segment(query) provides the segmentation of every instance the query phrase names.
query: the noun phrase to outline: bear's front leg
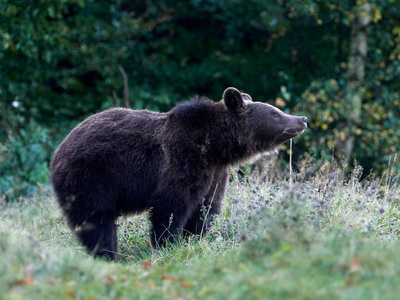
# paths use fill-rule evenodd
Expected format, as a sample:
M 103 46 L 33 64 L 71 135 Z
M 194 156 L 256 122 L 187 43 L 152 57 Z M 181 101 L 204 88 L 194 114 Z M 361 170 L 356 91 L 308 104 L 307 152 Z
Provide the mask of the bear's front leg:
M 152 210 L 150 213 L 150 219 L 152 226 L 150 234 L 152 246 L 155 247 L 160 246 L 164 246 L 168 243 L 173 243 L 177 237 L 181 234 L 184 227 L 187 221 L 189 216 L 189 212 L 183 207 L 156 207 L 158 206 L 152 208 Z
M 199 235 L 203 235 L 208 230 L 210 222 L 213 216 L 220 214 L 223 201 L 227 184 L 229 171 L 225 168 L 216 171 L 214 175 L 214 179 L 209 191 L 206 196 L 204 201 L 201 206 L 197 207 L 193 212 L 184 228 L 185 235 L 190 233 Z

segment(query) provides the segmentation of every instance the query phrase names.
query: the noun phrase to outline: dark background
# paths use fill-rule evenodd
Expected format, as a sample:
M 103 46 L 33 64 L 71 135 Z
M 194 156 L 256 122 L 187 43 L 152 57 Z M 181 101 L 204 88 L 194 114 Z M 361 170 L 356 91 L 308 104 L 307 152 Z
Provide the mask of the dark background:
M 365 174 L 371 172 L 382 175 L 393 172 L 400 142 L 400 2 L 392 0 L 382 1 L 257 0 L 119 1 L 95 1 L 73 0 L 54 1 L 0 0 L 0 195 L 6 195 L 10 199 L 31 193 L 42 183 L 49 183 L 49 161 L 54 150 L 66 134 L 85 117 L 110 107 L 124 106 L 123 95 L 124 87 L 123 72 L 127 75 L 130 104 L 135 109 L 145 108 L 158 111 L 167 111 L 177 103 L 199 93 L 218 102 L 225 87 L 232 86 L 252 95 L 254 100 L 268 102 L 289 113 L 306 115 L 310 121 L 310 128 L 295 143 L 294 153 L 297 160 L 304 153 L 329 161 L 345 162 L 344 168 L 350 172 L 354 158 L 364 169 Z

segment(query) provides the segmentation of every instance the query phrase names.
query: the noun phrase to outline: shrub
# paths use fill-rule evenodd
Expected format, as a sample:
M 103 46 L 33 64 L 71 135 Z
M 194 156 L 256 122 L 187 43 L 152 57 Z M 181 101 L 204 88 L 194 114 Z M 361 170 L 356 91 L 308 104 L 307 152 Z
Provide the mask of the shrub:
M 48 163 L 54 148 L 54 142 L 51 141 L 50 130 L 29 119 L 25 118 L 21 114 L 12 112 L 9 110 L 7 114 L 0 112 L 0 128 L 4 129 L 7 135 L 2 139 L 3 141 L 0 145 L 0 195 L 5 195 L 8 202 L 23 195 L 32 196 L 37 189 L 39 183 L 45 184 L 49 182 L 49 177 L 50 173 Z M 0 111 L 4 111 L 0 106 Z

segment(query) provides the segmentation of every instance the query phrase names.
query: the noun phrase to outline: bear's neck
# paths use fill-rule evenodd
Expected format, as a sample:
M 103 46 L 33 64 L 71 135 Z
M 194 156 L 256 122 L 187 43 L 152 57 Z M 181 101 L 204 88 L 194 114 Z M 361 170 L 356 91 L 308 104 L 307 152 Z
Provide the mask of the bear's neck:
M 250 160 L 258 154 L 252 149 L 248 140 L 249 136 L 246 132 L 242 132 L 244 127 L 240 120 L 234 120 L 230 119 L 224 121 L 225 126 L 221 125 L 215 128 L 220 128 L 221 132 L 213 136 L 216 138 L 211 143 L 213 146 L 209 154 L 211 160 L 220 165 L 237 165 Z

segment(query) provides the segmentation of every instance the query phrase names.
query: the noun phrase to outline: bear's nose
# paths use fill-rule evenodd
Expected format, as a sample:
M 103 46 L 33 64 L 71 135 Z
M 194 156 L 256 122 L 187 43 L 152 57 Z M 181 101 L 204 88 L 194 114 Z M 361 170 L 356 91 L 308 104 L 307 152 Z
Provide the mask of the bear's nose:
M 307 117 L 303 116 L 302 118 L 301 116 L 301 121 L 305 123 L 307 123 Z

